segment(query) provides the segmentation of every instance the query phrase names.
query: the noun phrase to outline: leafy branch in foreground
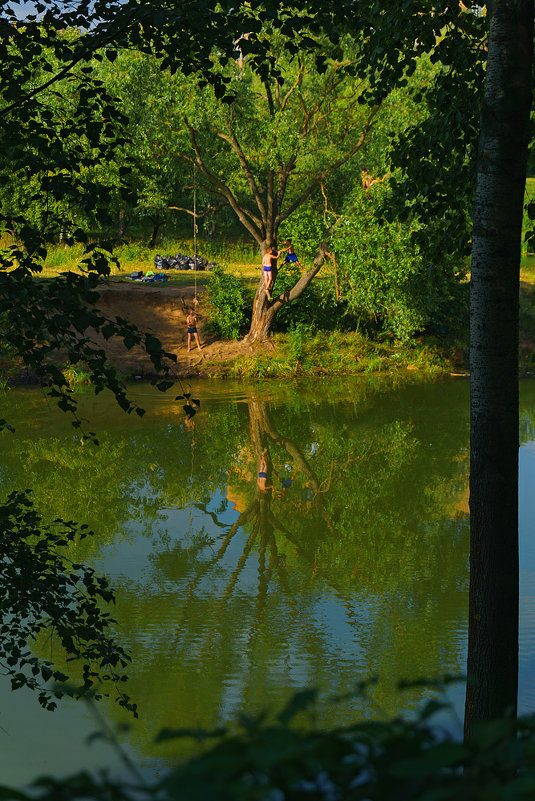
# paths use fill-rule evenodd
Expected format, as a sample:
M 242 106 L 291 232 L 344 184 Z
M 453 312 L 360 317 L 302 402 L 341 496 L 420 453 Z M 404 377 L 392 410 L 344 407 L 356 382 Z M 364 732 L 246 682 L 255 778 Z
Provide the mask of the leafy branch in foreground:
M 535 723 L 533 717 L 518 720 L 502 719 L 478 724 L 469 742 L 463 743 L 437 724 L 436 713 L 444 712 L 447 705 L 431 698 L 414 718 L 363 722 L 322 731 L 307 731 L 296 725 L 296 714 L 310 712 L 316 697 L 315 691 L 307 690 L 296 694 L 274 720 L 262 715 L 254 719 L 242 718 L 239 732 L 232 734 L 223 729 L 211 732 L 191 730 L 162 731 L 157 739 L 194 738 L 206 748 L 201 754 L 171 771 L 161 780 L 141 784 L 138 778 L 113 780 L 104 772 L 97 776 L 82 772 L 68 778 L 40 778 L 26 793 L 0 786 L 0 797 L 5 801 L 80 801 L 85 800 L 146 801 L 199 801 L 206 799 L 221 801 L 376 801 L 481 801 L 492 798 L 519 801 L 532 798 L 535 787 Z M 362 694 L 362 685 L 353 696 Z
M 128 654 L 111 637 L 109 629 L 114 620 L 100 605 L 115 602 L 115 597 L 106 578 L 97 575 L 92 568 L 71 561 L 67 554 L 67 547 L 92 534 L 85 525 L 79 526 L 73 522 L 57 519 L 46 525 L 32 503 L 29 491 L 11 493 L 0 509 L 0 579 L 2 586 L 0 605 L 0 665 L 11 680 L 12 690 L 26 687 L 38 691 L 40 705 L 52 711 L 56 706 L 53 697 L 60 698 L 64 693 L 62 687 L 74 684 L 73 678 L 60 671 L 51 661 L 40 658 L 29 649 L 44 636 L 57 637 L 69 661 L 74 660 L 81 665 L 82 683 L 74 690 L 69 686 L 68 693 L 78 698 L 90 693 L 96 700 L 110 693 L 101 691 L 100 684 L 114 684 L 117 703 L 137 716 L 136 706 L 119 687 L 127 678 L 123 671 L 131 660 Z
M 97 309 L 99 281 L 109 275 L 109 255 L 92 247 L 86 258 L 82 273 L 67 272 L 47 281 L 36 281 L 34 277 L 35 264 L 21 249 L 13 247 L 0 254 L 0 311 L 3 343 L 9 350 L 12 359 L 20 360 L 57 401 L 59 408 L 76 414 L 76 400 L 57 362 L 65 361 L 72 365 L 82 365 L 88 372 L 96 394 L 108 388 L 122 409 L 129 413 L 133 411 L 142 416 L 145 412 L 128 398 L 126 388 L 113 365 L 108 361 L 105 350 L 94 341 L 95 334 L 101 334 L 106 341 L 114 337 L 122 339 L 126 350 L 138 345 L 148 354 L 158 377 L 152 382 L 162 389 L 161 376 L 169 377 L 170 365 L 176 361 L 176 356 L 163 350 L 160 341 L 152 335 L 141 331 L 133 324 L 122 318 L 109 319 Z M 73 425 L 79 428 L 82 423 L 75 417 Z

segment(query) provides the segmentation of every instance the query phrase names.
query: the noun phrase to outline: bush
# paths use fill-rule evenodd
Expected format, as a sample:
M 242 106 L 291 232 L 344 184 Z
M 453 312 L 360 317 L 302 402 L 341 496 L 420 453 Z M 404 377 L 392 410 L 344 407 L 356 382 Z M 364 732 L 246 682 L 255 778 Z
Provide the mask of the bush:
M 156 781 L 141 784 L 138 776 L 115 780 L 105 773 L 94 777 L 87 771 L 65 779 L 40 779 L 27 792 L 0 787 L 0 796 L 7 801 L 79 801 L 83 799 L 129 801 L 136 799 L 176 801 L 198 801 L 203 798 L 224 801 L 367 801 L 372 798 L 387 801 L 481 801 L 485 799 L 507 799 L 511 801 L 528 801 L 535 791 L 535 726 L 533 718 L 490 721 L 475 727 L 472 738 L 465 744 L 437 725 L 432 716 L 444 707 L 438 700 L 431 698 L 413 720 L 369 721 L 329 730 L 308 730 L 297 725 L 304 713 L 311 712 L 316 694 L 312 689 L 299 692 L 273 720 L 264 715 L 254 718 L 242 715 L 239 732 L 168 729 L 159 732 L 157 743 L 179 738 L 196 738 L 204 747 L 200 754 Z
M 299 298 L 281 308 L 277 315 L 274 330 L 283 332 L 288 331 L 301 324 L 309 326 L 318 330 L 333 330 L 339 327 L 341 314 L 331 288 L 322 283 L 316 281 L 311 283 Z M 282 264 L 279 268 L 273 290 L 273 296 L 275 297 L 288 291 L 295 285 L 301 274 L 299 268 L 294 264 Z
M 210 318 L 210 325 L 216 335 L 226 339 L 238 339 L 241 333 L 241 329 L 245 322 L 245 315 L 244 311 L 245 301 L 244 292 L 239 279 L 229 273 L 222 267 L 218 265 L 212 270 L 211 279 L 207 293 L 211 305 Z
M 385 203 L 387 187 L 375 187 L 373 192 L 366 194 L 359 190 L 352 196 L 346 215 L 340 222 L 332 238 L 333 245 L 338 261 L 342 297 L 346 300 L 350 311 L 361 318 L 361 322 L 377 321 L 401 340 L 407 340 L 417 332 L 431 328 L 440 331 L 449 331 L 463 319 L 467 298 L 466 287 L 463 283 L 464 265 L 444 256 L 440 262 L 434 261 L 415 240 L 414 234 L 428 229 L 422 223 L 410 219 L 405 222 L 386 220 L 379 210 Z

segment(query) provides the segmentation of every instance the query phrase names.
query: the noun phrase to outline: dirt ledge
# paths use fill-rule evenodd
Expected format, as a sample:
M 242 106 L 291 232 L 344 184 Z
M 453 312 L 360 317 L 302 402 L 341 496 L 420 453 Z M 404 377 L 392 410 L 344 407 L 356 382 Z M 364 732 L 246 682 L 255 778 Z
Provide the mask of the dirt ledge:
M 269 344 L 248 344 L 241 342 L 219 340 L 205 332 L 204 326 L 207 316 L 202 291 L 198 290 L 199 303 L 197 309 L 199 337 L 202 345 L 201 352 L 195 347 L 188 354 L 186 316 L 194 304 L 194 286 L 172 287 L 156 283 L 113 283 L 99 288 L 100 298 L 97 307 L 109 318 L 123 317 L 134 323 L 141 331 L 152 334 L 160 339 L 165 350 L 178 356 L 174 372 L 180 377 L 193 377 L 225 374 L 229 363 L 241 356 L 249 356 L 272 348 Z M 154 367 L 147 356 L 138 346 L 127 351 L 119 337 L 108 340 L 96 335 L 95 342 L 105 350 L 109 359 L 123 375 L 147 377 L 154 375 Z

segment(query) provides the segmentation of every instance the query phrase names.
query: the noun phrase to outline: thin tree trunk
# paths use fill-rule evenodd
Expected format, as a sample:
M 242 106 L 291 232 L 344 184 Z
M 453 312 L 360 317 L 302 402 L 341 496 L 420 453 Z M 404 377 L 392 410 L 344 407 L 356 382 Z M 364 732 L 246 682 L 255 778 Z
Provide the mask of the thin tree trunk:
M 471 520 L 469 623 L 465 733 L 469 737 L 474 721 L 516 713 L 518 674 L 518 313 L 520 252 L 531 93 L 533 22 L 533 0 L 495 0 L 491 19 L 485 94 L 482 110 L 474 218 L 471 277 L 471 331 L 470 338 L 471 416 L 470 504 Z
M 160 227 L 161 221 L 159 214 L 154 216 L 150 218 L 153 226 L 152 234 L 149 243 L 149 248 L 155 248 Z
M 118 217 L 117 240 L 121 243 L 126 234 L 127 226 L 126 213 L 124 207 L 119 209 Z

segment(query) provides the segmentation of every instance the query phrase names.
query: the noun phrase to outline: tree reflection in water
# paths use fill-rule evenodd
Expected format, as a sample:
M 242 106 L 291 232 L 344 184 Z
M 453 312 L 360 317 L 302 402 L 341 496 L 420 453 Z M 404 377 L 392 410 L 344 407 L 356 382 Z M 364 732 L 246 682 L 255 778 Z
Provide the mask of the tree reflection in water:
M 343 693 L 358 679 L 378 672 L 385 680 L 375 688 L 366 714 L 396 713 L 401 704 L 413 707 L 423 695 L 421 688 L 401 700 L 394 690 L 395 680 L 417 675 L 437 676 L 446 671 L 462 673 L 467 555 L 466 514 L 455 510 L 466 484 L 465 430 L 458 417 L 453 428 L 440 422 L 436 409 L 414 408 L 405 417 L 383 410 L 355 416 L 350 410 L 333 415 L 315 407 L 311 425 L 308 407 L 291 414 L 258 399 L 247 403 L 249 438 L 245 443 L 243 420 L 240 439 L 231 443 L 226 493 L 236 504 L 237 517 L 229 524 L 229 504 L 223 502 L 217 514 L 212 498 L 194 505 L 213 524 L 208 544 L 198 550 L 197 566 L 172 577 L 184 587 L 178 631 L 172 651 L 190 677 L 186 684 L 199 690 L 204 702 L 194 712 L 206 724 L 212 711 L 277 705 L 284 687 L 288 692 L 302 683 L 315 683 Z M 355 712 L 356 703 L 346 705 L 341 715 Z M 197 533 L 191 532 L 189 555 Z M 204 678 L 194 678 L 201 664 Z
M 385 394 L 359 391 L 356 385 L 340 402 L 288 392 L 286 404 L 255 397 L 235 403 L 206 403 L 189 429 L 172 407 L 162 405 L 133 427 L 112 425 L 99 431 L 99 451 L 74 451 L 69 436 L 55 434 L 15 443 L 6 463 L 5 480 L 35 484 L 39 496 L 74 518 L 84 519 L 76 505 L 90 498 L 91 525 L 100 536 L 75 558 L 92 558 L 96 567 L 112 573 L 118 586 L 117 625 L 134 658 L 130 693 L 139 703 L 144 728 L 135 735 L 144 751 L 158 753 L 150 740 L 162 726 L 212 726 L 242 709 L 278 708 L 297 687 L 315 685 L 344 695 L 357 681 L 376 673 L 381 677 L 368 702 L 350 701 L 317 713 L 322 722 L 346 719 L 356 714 L 387 715 L 415 706 L 425 694 L 421 688 L 399 699 L 395 681 L 420 675 L 431 676 L 463 670 L 467 574 L 467 514 L 457 509 L 467 483 L 467 397 L 462 385 L 408 388 Z

